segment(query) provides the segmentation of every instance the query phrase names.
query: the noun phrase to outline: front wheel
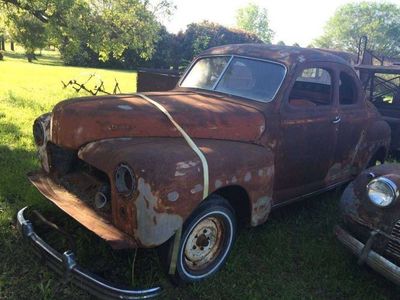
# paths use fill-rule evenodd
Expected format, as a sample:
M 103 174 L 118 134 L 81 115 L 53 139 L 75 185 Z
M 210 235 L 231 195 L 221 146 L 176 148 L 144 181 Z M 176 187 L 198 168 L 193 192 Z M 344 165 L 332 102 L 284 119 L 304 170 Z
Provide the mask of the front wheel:
M 237 226 L 236 218 L 233 210 L 228 201 L 221 197 L 214 195 L 203 203 L 198 208 L 185 223 L 183 227 L 176 265 L 176 271 L 173 276 L 174 281 L 190 283 L 208 278 L 217 272 L 224 264 L 232 248 L 236 236 Z M 173 245 L 173 238 L 167 248 L 168 253 L 167 258 L 167 264 L 171 263 L 171 257 Z

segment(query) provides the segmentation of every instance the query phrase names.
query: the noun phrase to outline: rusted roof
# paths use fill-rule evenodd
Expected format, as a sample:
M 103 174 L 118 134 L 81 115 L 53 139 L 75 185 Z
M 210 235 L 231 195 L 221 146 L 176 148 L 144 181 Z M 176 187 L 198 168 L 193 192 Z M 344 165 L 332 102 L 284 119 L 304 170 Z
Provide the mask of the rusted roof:
M 257 58 L 274 60 L 283 63 L 288 66 L 298 62 L 302 63 L 308 61 L 324 61 L 335 62 L 350 65 L 346 60 L 336 54 L 334 54 L 330 51 L 325 51 L 320 49 L 273 45 L 261 44 L 230 44 L 232 45 L 227 45 L 211 48 L 201 53 L 200 56 L 211 55 L 238 55 Z

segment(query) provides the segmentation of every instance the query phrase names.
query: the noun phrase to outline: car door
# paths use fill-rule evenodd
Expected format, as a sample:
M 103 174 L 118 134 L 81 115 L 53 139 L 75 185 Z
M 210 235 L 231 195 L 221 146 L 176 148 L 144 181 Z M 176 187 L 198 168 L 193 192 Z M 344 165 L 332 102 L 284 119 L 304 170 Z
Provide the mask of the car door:
M 335 65 L 327 63 L 306 64 L 296 72 L 287 94 L 282 101 L 280 112 L 280 141 L 276 155 L 275 200 L 276 205 L 319 190 L 325 187 L 325 178 L 334 162 L 337 131 L 338 114 L 337 107 L 337 95 Z
M 331 183 L 343 181 L 350 178 L 359 172 L 360 166 L 357 161 L 357 154 L 363 142 L 365 143 L 367 122 L 368 117 L 363 92 L 356 74 L 350 67 L 343 65 L 338 65 L 338 117 L 339 115 L 337 142 L 335 154 L 335 164 L 327 178 Z

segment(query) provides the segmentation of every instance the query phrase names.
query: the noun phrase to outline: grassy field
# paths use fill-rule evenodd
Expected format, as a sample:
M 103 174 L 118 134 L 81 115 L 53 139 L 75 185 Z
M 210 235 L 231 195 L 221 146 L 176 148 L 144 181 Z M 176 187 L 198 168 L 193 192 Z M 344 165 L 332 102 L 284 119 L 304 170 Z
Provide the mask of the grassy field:
M 69 67 L 62 66 L 56 55 L 48 53 L 32 64 L 25 61 L 21 55 L 6 53 L 4 61 L 0 61 L 0 293 L 0 299 L 91 299 L 88 294 L 62 280 L 42 265 L 29 251 L 15 230 L 15 215 L 18 209 L 27 205 L 40 208 L 66 227 L 76 237 L 79 263 L 92 269 L 102 276 L 126 283 L 132 283 L 131 268 L 134 255 L 133 251 L 113 251 L 103 242 L 82 228 L 51 205 L 27 182 L 25 173 L 38 167 L 31 131 L 32 122 L 39 115 L 50 110 L 60 100 L 78 95 L 72 90 L 62 88 L 61 80 L 67 81 L 74 78 L 84 78 L 88 74 L 96 72 L 111 90 L 116 77 L 123 92 L 135 91 L 136 73 L 130 72 Z M 358 266 L 355 259 L 336 241 L 331 230 L 338 219 L 337 205 L 339 197 L 338 192 L 330 192 L 274 212 L 267 223 L 257 228 L 241 229 L 235 247 L 224 269 L 217 275 L 208 281 L 192 285 L 177 287 L 171 285 L 162 271 L 154 250 L 139 250 L 135 266 L 134 286 L 149 286 L 161 284 L 166 288 L 161 299 L 374 299 L 399 299 L 400 289 L 365 267 Z

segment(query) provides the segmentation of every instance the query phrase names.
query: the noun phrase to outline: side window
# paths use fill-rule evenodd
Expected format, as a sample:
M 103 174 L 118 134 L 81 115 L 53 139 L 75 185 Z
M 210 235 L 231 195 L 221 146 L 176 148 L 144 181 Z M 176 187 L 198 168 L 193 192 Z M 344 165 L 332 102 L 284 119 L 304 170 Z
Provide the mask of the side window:
M 354 81 L 352 77 L 349 75 L 343 72 L 340 73 L 339 92 L 339 103 L 342 105 L 348 105 L 355 104 L 357 101 L 357 89 Z
M 304 69 L 300 76 L 297 78 L 289 96 L 289 105 L 300 108 L 310 108 L 320 106 L 326 106 L 332 104 L 332 81 L 331 76 L 328 70 L 321 68 L 308 68 Z

